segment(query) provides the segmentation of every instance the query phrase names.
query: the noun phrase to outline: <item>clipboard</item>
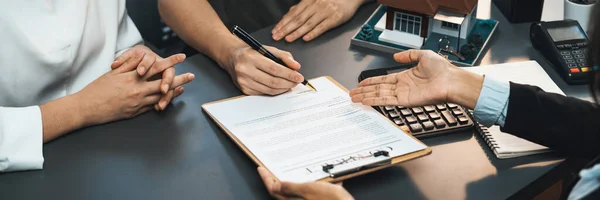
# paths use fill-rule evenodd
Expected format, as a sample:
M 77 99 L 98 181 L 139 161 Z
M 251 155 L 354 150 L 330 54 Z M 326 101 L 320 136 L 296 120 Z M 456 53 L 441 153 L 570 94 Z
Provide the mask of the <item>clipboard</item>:
M 401 163 L 425 156 L 431 154 L 433 150 L 429 147 L 425 147 L 427 148 L 414 152 L 410 153 L 400 156 L 394 157 L 387 159 L 387 163 L 371 167 L 363 168 L 358 168 L 359 170 L 351 173 L 347 173 L 343 175 L 335 177 L 329 177 L 323 178 L 316 181 L 333 182 L 338 182 L 355 177 L 383 169 Z M 226 133 L 228 137 L 234 141 L 246 155 L 250 157 L 256 164 L 263 167 L 268 170 L 269 170 L 231 131 L 230 131 L 210 113 L 206 111 L 206 106 L 223 102 L 229 101 L 240 98 L 246 97 L 246 95 L 241 95 L 234 97 L 225 99 L 217 101 L 206 103 L 202 105 L 203 111 Z M 329 76 L 323 76 L 347 93 L 350 92 L 338 82 Z M 415 138 L 415 137 L 398 127 L 404 133 L 418 142 L 424 145 L 421 141 Z M 386 121 L 397 127 L 394 123 L 382 115 L 378 115 L 386 119 Z

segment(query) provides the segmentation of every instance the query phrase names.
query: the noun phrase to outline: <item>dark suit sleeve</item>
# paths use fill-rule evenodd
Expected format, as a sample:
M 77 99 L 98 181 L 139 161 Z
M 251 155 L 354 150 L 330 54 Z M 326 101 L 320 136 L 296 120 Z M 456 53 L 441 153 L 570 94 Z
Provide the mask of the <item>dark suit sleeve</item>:
M 567 97 L 557 94 L 545 92 L 538 87 L 511 83 L 509 101 L 504 127 L 501 128 L 502 131 L 557 150 L 567 152 L 572 154 L 597 155 L 600 151 L 600 108 L 597 104 L 571 97 Z

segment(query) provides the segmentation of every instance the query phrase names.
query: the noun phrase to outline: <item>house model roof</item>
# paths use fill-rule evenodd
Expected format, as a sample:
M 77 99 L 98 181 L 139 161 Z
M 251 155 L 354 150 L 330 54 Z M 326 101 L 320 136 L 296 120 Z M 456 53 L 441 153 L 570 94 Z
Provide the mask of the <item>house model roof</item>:
M 439 9 L 441 9 L 456 12 L 467 15 L 470 14 L 473 9 L 477 4 L 477 0 L 378 0 L 378 3 L 386 5 L 390 7 L 413 12 L 425 14 L 431 16 L 435 16 Z

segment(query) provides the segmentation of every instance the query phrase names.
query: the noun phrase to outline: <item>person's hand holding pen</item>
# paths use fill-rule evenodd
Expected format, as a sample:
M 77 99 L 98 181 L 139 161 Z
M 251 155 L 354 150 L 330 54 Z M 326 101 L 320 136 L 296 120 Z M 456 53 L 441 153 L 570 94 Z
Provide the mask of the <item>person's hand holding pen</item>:
M 265 57 L 245 44 L 245 47 L 240 48 L 235 51 L 229 62 L 224 65 L 231 76 L 234 82 L 243 93 L 249 95 L 264 95 L 262 94 L 275 95 L 280 94 L 288 91 L 304 80 L 304 76 L 295 71 L 300 69 L 301 65 L 293 59 L 291 53 L 268 46 L 264 47 L 281 59 L 289 68 L 281 65 Z
M 294 87 L 299 83 L 307 86 L 316 91 L 316 89 L 305 80 L 303 76 L 295 71 L 300 68 L 300 64 L 294 60 L 290 53 L 272 47 L 264 46 L 250 35 L 238 26 L 234 26 L 231 33 L 248 45 L 239 49 L 243 52 L 241 55 L 249 55 L 246 61 L 263 61 L 262 65 L 252 65 L 257 67 L 242 65 L 235 65 L 234 70 L 230 70 L 230 74 L 234 77 L 234 81 L 243 92 L 247 94 L 265 94 L 276 95 L 287 91 Z M 236 57 L 237 59 L 239 54 L 234 54 L 234 61 Z M 243 87 L 245 83 L 250 87 Z M 255 53 L 247 51 L 254 51 Z

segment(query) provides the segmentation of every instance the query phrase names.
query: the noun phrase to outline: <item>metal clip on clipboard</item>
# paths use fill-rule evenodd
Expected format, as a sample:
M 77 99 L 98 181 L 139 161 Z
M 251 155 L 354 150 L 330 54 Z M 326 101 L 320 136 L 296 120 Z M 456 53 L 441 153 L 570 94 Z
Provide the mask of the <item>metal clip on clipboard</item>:
M 336 178 L 340 177 L 357 172 L 378 167 L 387 165 L 391 164 L 392 159 L 390 157 L 388 151 L 381 150 L 364 157 L 359 160 L 352 162 L 347 162 L 347 160 L 334 164 L 327 164 L 323 166 L 322 170 L 326 173 L 328 173 L 330 178 Z M 354 157 L 349 159 L 355 159 Z M 371 159 L 365 159 L 367 158 L 373 158 Z

